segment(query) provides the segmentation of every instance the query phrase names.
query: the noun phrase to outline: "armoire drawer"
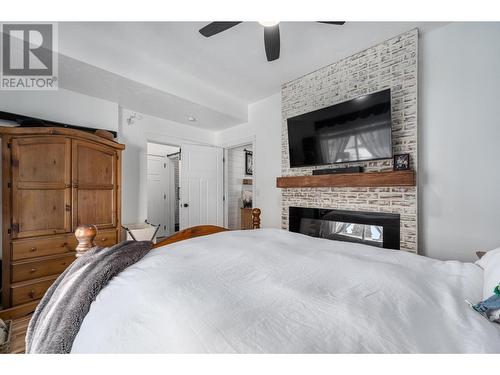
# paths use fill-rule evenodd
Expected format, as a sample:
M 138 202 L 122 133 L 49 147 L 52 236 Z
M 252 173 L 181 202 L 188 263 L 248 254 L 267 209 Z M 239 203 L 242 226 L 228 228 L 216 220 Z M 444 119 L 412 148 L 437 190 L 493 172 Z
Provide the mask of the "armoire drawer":
M 36 258 L 44 256 L 68 253 L 74 253 L 77 243 L 77 241 L 74 234 L 69 234 L 65 235 L 52 236 L 44 238 L 42 237 L 12 241 L 12 260 L 14 261 L 24 259 Z
M 104 247 L 108 247 L 113 245 L 117 243 L 117 234 L 115 229 L 111 229 L 113 230 L 99 230 L 94 240 L 97 246 Z
M 42 298 L 45 293 L 55 280 L 56 280 L 57 276 L 53 276 L 32 280 L 34 281 L 23 282 L 15 284 L 11 284 L 11 301 L 14 306 Z
M 25 260 L 12 263 L 11 281 L 12 283 L 30 280 L 42 277 L 54 275 L 58 275 L 64 271 L 76 258 L 73 253 L 68 255 L 59 255 L 46 257 L 36 261 Z

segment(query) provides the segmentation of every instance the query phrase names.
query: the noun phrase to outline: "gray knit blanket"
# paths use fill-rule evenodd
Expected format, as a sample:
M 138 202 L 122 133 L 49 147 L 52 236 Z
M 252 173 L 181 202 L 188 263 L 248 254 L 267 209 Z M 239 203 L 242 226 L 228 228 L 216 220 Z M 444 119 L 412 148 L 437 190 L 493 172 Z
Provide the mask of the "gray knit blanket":
M 82 256 L 76 259 L 58 278 L 48 290 L 38 305 L 28 326 L 26 337 L 26 353 L 54 353 L 59 354 L 70 353 L 74 340 L 87 313 L 91 304 L 100 292 L 112 278 L 147 254 L 152 247 L 152 243 L 148 241 L 126 241 L 108 248 L 94 247 Z

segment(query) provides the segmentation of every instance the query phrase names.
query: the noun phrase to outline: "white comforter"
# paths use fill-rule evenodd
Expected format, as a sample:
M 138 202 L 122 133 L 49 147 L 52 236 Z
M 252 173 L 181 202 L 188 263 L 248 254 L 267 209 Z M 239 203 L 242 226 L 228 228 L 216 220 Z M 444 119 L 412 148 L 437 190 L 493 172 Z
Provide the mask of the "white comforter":
M 464 297 L 476 302 L 481 299 L 483 273 L 476 264 L 451 261 L 444 262 L 400 251 L 394 251 L 356 244 L 313 238 L 280 230 L 264 230 L 226 232 L 184 241 L 153 250 L 146 257 L 117 276 L 102 291 L 86 316 L 72 349 L 72 353 L 171 353 L 175 352 L 300 353 L 341 353 L 364 352 L 387 353 L 412 352 L 500 352 L 500 328 L 470 309 L 464 302 Z

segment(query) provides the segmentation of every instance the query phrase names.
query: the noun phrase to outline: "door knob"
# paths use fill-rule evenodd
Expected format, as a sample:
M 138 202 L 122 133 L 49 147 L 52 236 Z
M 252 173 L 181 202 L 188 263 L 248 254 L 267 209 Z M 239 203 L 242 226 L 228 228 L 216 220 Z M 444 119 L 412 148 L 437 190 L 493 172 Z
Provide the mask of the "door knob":
M 189 207 L 189 204 L 188 203 L 184 203 L 183 206 L 184 207 Z

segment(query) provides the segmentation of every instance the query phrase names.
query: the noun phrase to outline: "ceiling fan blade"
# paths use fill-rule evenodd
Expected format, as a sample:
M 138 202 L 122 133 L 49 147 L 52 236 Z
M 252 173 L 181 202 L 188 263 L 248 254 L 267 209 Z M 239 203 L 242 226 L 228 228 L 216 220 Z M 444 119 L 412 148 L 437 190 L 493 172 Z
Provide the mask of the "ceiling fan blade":
M 203 36 L 208 37 L 212 36 L 224 31 L 237 25 L 241 23 L 241 21 L 236 21 L 238 22 L 214 22 L 210 23 L 199 30 L 199 31 Z
M 345 23 L 345 21 L 318 21 L 316 22 L 320 23 L 335 25 L 344 25 Z
M 279 58 L 280 54 L 280 40 L 279 25 L 274 25 L 276 26 L 264 27 L 264 39 L 266 55 L 268 61 L 273 61 Z

